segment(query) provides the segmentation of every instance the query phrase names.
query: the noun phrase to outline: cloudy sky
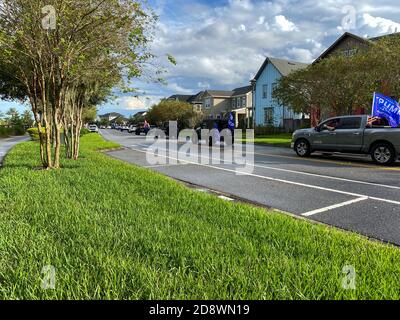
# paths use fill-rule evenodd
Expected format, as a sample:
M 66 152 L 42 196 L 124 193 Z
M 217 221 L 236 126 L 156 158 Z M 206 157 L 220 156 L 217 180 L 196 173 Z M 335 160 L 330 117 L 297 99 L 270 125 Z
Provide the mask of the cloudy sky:
M 266 56 L 289 59 L 301 62 L 310 62 L 317 57 L 344 32 L 348 31 L 364 37 L 370 37 L 400 31 L 400 7 L 397 0 L 363 0 L 353 1 L 347 0 L 166 0 L 149 0 L 150 4 L 159 16 L 153 50 L 158 57 L 157 63 L 167 68 L 167 72 L 164 76 L 168 85 L 151 84 L 143 80 L 135 82 L 135 87 L 139 89 L 139 99 L 128 95 L 100 107 L 99 114 L 114 111 L 128 115 L 147 108 L 162 98 L 176 93 L 193 94 L 205 89 L 231 89 L 246 85 L 258 70 Z M 172 54 L 178 62 L 174 67 L 167 62 L 167 54 Z M 10 107 L 10 103 L 0 102 L 0 112 Z

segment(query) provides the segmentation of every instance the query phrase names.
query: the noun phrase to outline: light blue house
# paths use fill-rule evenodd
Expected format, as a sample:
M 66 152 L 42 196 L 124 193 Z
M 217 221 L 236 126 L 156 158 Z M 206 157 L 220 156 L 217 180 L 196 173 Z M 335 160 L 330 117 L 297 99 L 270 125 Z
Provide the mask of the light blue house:
M 285 60 L 267 57 L 257 74 L 252 82 L 253 84 L 253 90 L 254 120 L 256 126 L 271 126 L 283 128 L 289 130 L 293 130 L 298 128 L 303 115 L 293 113 L 290 109 L 277 103 L 272 97 L 272 93 L 279 79 L 283 76 L 287 76 L 293 71 L 307 67 L 307 64 Z

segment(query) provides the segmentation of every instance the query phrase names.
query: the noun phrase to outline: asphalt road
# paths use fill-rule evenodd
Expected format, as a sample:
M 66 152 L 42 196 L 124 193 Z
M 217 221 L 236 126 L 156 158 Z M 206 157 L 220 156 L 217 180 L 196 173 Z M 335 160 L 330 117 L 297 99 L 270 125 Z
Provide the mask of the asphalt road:
M 217 164 L 211 162 L 217 158 L 208 147 L 204 147 L 207 153 L 202 153 L 198 161 L 187 160 L 176 164 L 176 153 L 164 155 L 164 160 L 168 159 L 170 163 L 166 165 L 152 164 L 147 161 L 146 155 L 153 150 L 152 144 L 146 138 L 104 129 L 101 133 L 106 139 L 114 141 L 124 146 L 126 150 L 111 152 L 112 157 L 145 167 L 176 179 L 219 192 L 231 197 L 238 198 L 324 223 L 380 240 L 400 245 L 400 162 L 397 166 L 385 168 L 374 165 L 368 157 L 360 156 L 342 156 L 326 157 L 322 155 L 315 155 L 308 159 L 298 158 L 292 150 L 256 145 L 254 151 L 247 154 L 254 157 L 254 170 L 250 173 L 237 165 L 221 163 Z M 238 155 L 242 153 L 236 148 L 234 152 Z M 178 156 L 185 156 L 184 152 Z
M 0 138 L 0 168 L 2 165 L 2 163 L 5 156 L 15 145 L 21 142 L 29 140 L 29 137 L 25 136 L 21 137 L 14 137 L 3 139 Z

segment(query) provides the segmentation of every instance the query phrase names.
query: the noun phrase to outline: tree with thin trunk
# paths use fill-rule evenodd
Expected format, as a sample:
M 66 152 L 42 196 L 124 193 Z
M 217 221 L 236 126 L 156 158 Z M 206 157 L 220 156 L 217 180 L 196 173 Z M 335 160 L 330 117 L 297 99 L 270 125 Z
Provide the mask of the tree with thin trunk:
M 75 128 L 73 134 L 75 141 L 79 140 L 82 110 L 94 100 L 100 101 L 104 100 L 104 93 L 108 94 L 113 86 L 119 85 L 129 89 L 130 80 L 142 75 L 147 63 L 153 56 L 147 49 L 152 37 L 152 27 L 156 18 L 150 9 L 145 6 L 144 1 L 121 0 L 76 0 L 72 1 L 56 0 L 3 0 L 0 5 L 0 96 L 14 99 L 27 100 L 30 104 L 39 131 L 41 160 L 45 169 L 60 168 L 61 132 L 63 127 L 71 138 L 70 129 Z M 80 142 L 74 142 L 72 156 L 77 157 Z M 112 76 L 107 77 L 110 72 Z

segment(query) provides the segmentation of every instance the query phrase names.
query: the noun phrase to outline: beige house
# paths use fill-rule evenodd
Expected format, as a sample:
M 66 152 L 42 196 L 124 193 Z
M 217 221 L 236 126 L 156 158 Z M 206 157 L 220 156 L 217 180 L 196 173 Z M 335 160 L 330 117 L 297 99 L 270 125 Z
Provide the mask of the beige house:
M 167 100 L 184 102 L 189 104 L 192 105 L 194 111 L 201 114 L 202 110 L 203 100 L 204 91 L 202 91 L 194 95 L 182 95 L 178 94 L 176 95 L 170 96 Z
M 236 127 L 242 126 L 243 127 L 249 127 L 251 123 L 252 111 L 253 106 L 252 103 L 252 86 L 247 86 L 245 87 L 237 88 L 232 91 L 210 90 L 205 91 L 203 98 L 203 112 L 206 118 L 211 119 L 227 119 L 230 113 L 232 112 L 235 118 Z

